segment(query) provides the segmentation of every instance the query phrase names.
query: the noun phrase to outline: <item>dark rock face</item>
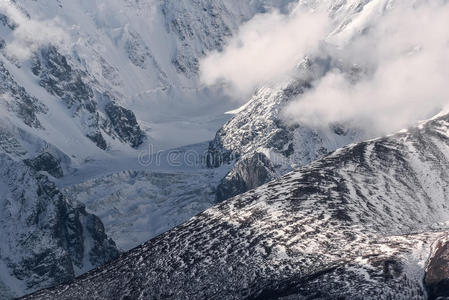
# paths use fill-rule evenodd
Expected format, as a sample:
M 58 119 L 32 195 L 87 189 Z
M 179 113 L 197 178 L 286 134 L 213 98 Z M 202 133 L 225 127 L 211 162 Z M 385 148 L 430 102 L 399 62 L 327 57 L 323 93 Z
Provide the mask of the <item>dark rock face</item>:
M 91 113 L 95 113 L 96 109 L 96 104 L 93 100 L 93 90 L 83 81 L 84 73 L 79 70 L 73 69 L 69 64 L 66 57 L 60 54 L 54 45 L 41 49 L 40 56 L 35 57 L 32 70 L 35 75 L 40 77 L 40 85 L 45 88 L 48 92 L 61 98 L 67 105 L 69 109 L 74 109 L 75 113 L 83 109 Z
M 18 117 L 22 119 L 24 123 L 30 127 L 37 128 L 42 128 L 41 124 L 38 118 L 38 114 L 46 113 L 47 108 L 34 97 L 28 94 L 26 90 L 17 83 L 1 61 L 0 62 L 0 94 L 7 98 L 6 103 L 8 108 L 16 113 Z
M 108 146 L 103 134 L 105 133 L 114 138 L 117 137 L 123 142 L 127 143 L 133 147 L 139 146 L 143 142 L 144 135 L 137 122 L 134 113 L 116 104 L 112 96 L 95 88 L 95 84 L 86 71 L 78 69 L 72 66 L 66 56 L 62 55 L 53 45 L 42 49 L 34 58 L 32 70 L 34 74 L 39 77 L 41 86 L 45 88 L 49 93 L 59 98 L 67 107 L 72 113 L 74 118 L 78 118 L 81 125 L 84 129 L 85 135 L 101 149 L 106 150 Z M 102 103 L 104 107 L 104 113 L 99 104 Z
M 217 188 L 216 196 L 218 201 L 222 201 L 243 193 L 262 185 L 276 178 L 276 172 L 270 160 L 262 153 L 255 153 L 253 156 L 245 158 L 237 162 L 233 169 L 221 182 Z
M 428 293 L 429 300 L 441 299 L 449 299 L 449 241 L 438 241 L 436 245 L 435 250 L 433 255 L 430 259 L 426 272 L 425 280 L 424 280 Z
M 61 170 L 57 167 L 56 160 L 48 154 L 43 154 L 36 158 L 27 162 L 31 168 L 20 162 L 13 161 L 6 154 L 0 154 L 0 183 L 2 187 L 0 222 L 2 229 L 0 235 L 2 242 L 0 246 L 1 255 L 0 260 L 8 268 L 3 272 L 9 272 L 14 280 L 19 280 L 28 292 L 41 288 L 68 281 L 85 271 L 105 263 L 118 256 L 119 253 L 114 242 L 106 236 L 102 223 L 97 217 L 86 212 L 84 206 L 66 199 L 53 183 L 44 175 L 38 173 L 34 168 L 43 169 L 58 174 Z M 12 285 L 10 293 L 20 296 L 23 290 L 16 290 Z
M 113 103 L 108 103 L 105 108 L 106 115 L 107 115 L 110 121 L 110 128 L 124 141 L 133 147 L 136 148 L 141 145 L 143 141 L 144 135 L 139 126 L 137 122 L 136 118 L 134 114 L 131 110 L 126 109 Z
M 102 134 L 99 132 L 93 132 L 95 133 L 85 135 L 89 138 L 89 139 L 97 145 L 100 149 L 105 150 L 107 149 L 107 143 L 104 138 Z
M 47 152 L 45 152 L 33 159 L 28 159 L 24 161 L 27 165 L 37 171 L 45 171 L 47 172 L 54 177 L 59 178 L 63 177 L 63 171 L 60 164 L 60 161 L 55 158 L 54 156 Z
M 120 258 L 65 285 L 41 291 L 24 299 L 188 299 L 369 299 L 422 300 L 426 298 L 423 280 L 425 274 L 424 265 L 436 240 L 447 239 L 447 225 L 438 225 L 447 222 L 449 194 L 449 116 L 445 116 L 392 136 L 360 143 L 342 148 L 327 156 L 258 188 L 222 202 L 187 222 L 124 254 Z M 428 270 L 427 283 L 433 284 L 433 278 L 444 279 L 447 273 L 447 247 L 439 249 Z

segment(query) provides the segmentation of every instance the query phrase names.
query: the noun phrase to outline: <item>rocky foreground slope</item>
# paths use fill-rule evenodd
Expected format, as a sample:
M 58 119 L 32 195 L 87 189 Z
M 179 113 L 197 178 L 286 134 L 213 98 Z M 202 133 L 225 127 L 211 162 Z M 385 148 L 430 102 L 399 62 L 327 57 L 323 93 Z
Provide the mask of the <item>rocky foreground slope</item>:
M 449 115 L 444 115 L 394 135 L 345 147 L 311 164 L 270 183 L 224 202 L 195 217 L 188 222 L 132 250 L 113 262 L 86 274 L 71 283 L 36 293 L 24 299 L 161 299 L 424 299 L 446 294 L 447 290 L 434 287 L 447 281 L 447 273 L 441 271 L 441 246 L 446 242 L 449 217 L 448 197 L 449 147 Z

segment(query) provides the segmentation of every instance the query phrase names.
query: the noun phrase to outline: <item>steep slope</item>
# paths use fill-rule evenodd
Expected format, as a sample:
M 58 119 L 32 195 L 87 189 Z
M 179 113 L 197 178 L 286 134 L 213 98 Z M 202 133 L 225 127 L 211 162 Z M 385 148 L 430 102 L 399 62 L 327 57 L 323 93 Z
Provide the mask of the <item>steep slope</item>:
M 8 155 L 1 153 L 0 158 L 0 184 L 1 228 L 0 235 L 2 242 L 0 246 L 0 298 L 6 299 L 69 280 L 93 268 L 101 265 L 116 257 L 119 253 L 114 243 L 106 236 L 103 225 L 98 217 L 87 213 L 84 206 L 79 203 L 71 201 L 63 196 L 52 182 L 44 175 L 36 171 L 35 167 L 46 165 L 34 161 L 34 167 L 28 167 L 25 163 L 13 161 Z M 40 161 L 49 161 L 44 159 Z
M 438 241 L 445 242 L 449 217 L 448 201 L 449 139 L 449 115 L 444 115 L 394 135 L 348 146 L 264 186 L 221 203 L 180 226 L 121 256 L 118 260 L 85 275 L 67 285 L 41 291 L 24 299 L 84 299 L 88 294 L 91 299 L 144 299 L 153 298 L 186 299 L 193 297 L 202 299 L 426 299 L 426 292 L 423 283 L 427 261 Z

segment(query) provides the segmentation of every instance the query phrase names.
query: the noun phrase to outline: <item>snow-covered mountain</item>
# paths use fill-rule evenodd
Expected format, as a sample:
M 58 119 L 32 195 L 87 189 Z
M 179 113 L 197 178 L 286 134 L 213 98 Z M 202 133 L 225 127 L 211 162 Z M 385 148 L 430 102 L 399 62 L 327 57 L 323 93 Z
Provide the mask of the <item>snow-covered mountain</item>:
M 328 35 L 323 38 L 318 49 L 298 62 L 292 62 L 293 70 L 287 79 L 266 83 L 256 91 L 251 99 L 239 109 L 232 111 L 236 115 L 219 130 L 209 147 L 208 167 L 215 168 L 228 164 L 233 167 L 217 188 L 217 200 L 220 201 L 242 193 L 275 179 L 298 167 L 306 165 L 323 156 L 343 146 L 385 134 L 351 120 L 340 122 L 329 122 L 318 114 L 313 126 L 297 118 L 293 120 L 289 119 L 286 110 L 291 108 L 292 101 L 298 103 L 309 94 L 314 92 L 328 74 L 337 74 L 345 79 L 349 90 L 358 83 L 369 81 L 378 66 L 374 67 L 370 66 L 370 58 L 364 58 L 362 53 L 358 53 L 362 58 L 355 60 L 344 53 L 350 41 L 366 38 L 367 32 L 374 31 L 375 25 L 384 21 L 383 18 L 401 3 L 391 0 L 367 1 L 298 1 L 300 7 L 315 8 L 325 6 L 329 15 L 330 29 Z M 321 96 L 330 98 L 325 106 L 332 107 L 332 92 L 328 91 L 330 96 L 325 93 Z M 347 110 L 352 110 L 350 106 L 356 104 L 356 98 L 352 104 L 349 100 Z M 430 117 L 435 113 L 431 113 L 423 119 Z M 379 99 L 369 99 L 374 102 Z M 369 62 L 363 64 L 364 59 Z M 352 97 L 350 93 L 346 97 Z
M 107 231 L 123 249 L 129 249 L 169 229 L 174 225 L 182 223 L 197 213 L 219 201 L 249 190 L 280 176 L 293 169 L 306 164 L 340 147 L 365 138 L 364 132 L 344 124 L 336 124 L 323 128 L 312 128 L 306 125 L 288 124 L 283 120 L 281 113 L 286 104 L 310 89 L 312 84 L 333 68 L 338 68 L 349 75 L 356 77 L 357 70 L 334 59 L 322 56 L 305 59 L 297 68 L 296 78 L 259 89 L 248 103 L 238 111 L 232 119 L 221 128 L 207 150 L 202 147 L 181 148 L 174 151 L 181 153 L 181 158 L 185 155 L 193 154 L 201 163 L 186 168 L 185 161 L 176 167 L 158 166 L 151 164 L 147 166 L 138 165 L 135 158 L 128 159 L 121 167 L 112 168 L 99 172 L 106 165 L 118 165 L 113 161 L 99 161 L 95 164 L 91 173 L 82 170 L 64 182 L 63 186 L 68 195 L 86 204 L 89 211 L 101 216 L 105 223 Z M 353 3 L 340 6 L 329 6 L 330 14 L 341 16 L 337 21 L 349 23 L 350 16 L 358 16 L 365 4 L 359 6 Z M 177 186 L 176 192 L 167 192 L 167 185 Z M 162 155 L 162 160 L 166 162 L 170 151 Z M 164 197 L 155 196 L 157 190 Z M 186 206 L 192 209 L 179 209 Z M 135 188 L 139 192 L 130 192 Z M 172 182 L 177 177 L 180 181 Z M 230 6 L 231 2 L 223 2 Z
M 123 255 L 117 260 L 85 275 L 71 283 L 39 292 L 24 299 L 84 299 L 88 294 L 91 299 L 145 299 L 152 298 L 189 299 L 193 296 L 199 299 L 426 299 L 430 290 L 430 300 L 440 296 L 448 296 L 447 289 L 439 289 L 447 280 L 445 269 L 448 225 L 449 115 L 442 115 L 412 128 L 388 137 L 363 142 L 342 148 L 327 156 L 261 187 L 221 203 L 168 232 Z
M 107 233 L 117 238 L 120 248 L 128 249 L 182 222 L 213 205 L 216 182 L 225 175 L 219 171 L 196 167 L 185 174 L 176 167 L 160 167 L 158 172 L 138 161 L 139 154 L 151 144 L 159 149 L 208 139 L 227 117 L 221 114 L 230 107 L 218 92 L 201 86 L 198 77 L 198 61 L 206 52 L 221 48 L 240 23 L 271 7 L 286 7 L 290 1 L 279 0 L 241 1 L 73 1 L 45 0 L 0 1 L 0 93 L 2 101 L 0 124 L 1 186 L 2 219 L 1 276 L 1 297 L 12 297 L 68 280 L 117 256 L 117 248 L 107 235 L 100 219 L 87 211 L 98 213 L 104 220 Z M 108 201 L 116 191 L 119 205 Z M 115 191 L 106 185 L 108 181 L 117 183 Z M 178 187 L 178 191 L 167 189 L 168 184 Z M 99 192 L 106 189 L 108 194 L 103 197 Z M 84 200 L 87 208 L 75 199 Z
M 215 168 L 228 164 L 234 165 L 232 169 L 225 177 L 217 188 L 217 200 L 221 201 L 262 185 L 294 169 L 307 164 L 345 145 L 361 140 L 366 136 L 362 130 L 340 124 L 334 124 L 317 128 L 297 123 L 290 124 L 284 120 L 282 112 L 289 102 L 305 93 L 310 88 L 314 79 L 311 75 L 271 87 L 261 88 L 245 106 L 240 109 L 237 114 L 220 129 L 209 146 L 208 167 Z M 305 68 L 306 73 L 312 72 L 309 60 L 298 68 Z
M 256 187 L 310 162 L 342 146 L 362 139 L 366 135 L 346 124 L 335 124 L 324 129 L 286 123 L 281 116 L 282 109 L 293 99 L 304 93 L 331 68 L 338 68 L 347 73 L 355 72 L 351 67 L 321 56 L 308 58 L 298 65 L 296 78 L 259 89 L 248 103 L 218 132 L 207 153 L 203 147 L 181 148 L 174 152 L 194 154 L 201 163 L 186 168 L 185 161 L 175 167 L 166 164 L 162 166 L 139 164 L 138 156 L 144 151 L 168 147 L 160 138 L 167 138 L 182 143 L 194 142 L 213 119 L 211 111 L 198 110 L 198 100 L 203 108 L 209 100 L 214 109 L 225 111 L 217 92 L 201 86 L 198 79 L 198 60 L 209 51 L 223 47 L 227 39 L 241 22 L 272 7 L 286 8 L 291 1 L 220 1 L 212 3 L 188 1 L 109 2 L 107 8 L 102 1 L 88 2 L 18 1 L 31 17 L 46 20 L 58 17 L 57 22 L 76 43 L 42 48 L 20 68 L 5 60 L 16 80 L 30 77 L 27 81 L 16 84 L 30 89 L 35 100 L 21 101 L 34 107 L 27 123 L 40 122 L 42 128 L 31 129 L 22 119 L 15 119 L 14 127 L 7 132 L 13 139 L 8 148 L 19 146 L 20 159 L 36 158 L 43 152 L 49 153 L 62 163 L 56 182 L 66 195 L 85 204 L 89 212 L 99 215 L 104 221 L 107 233 L 114 238 L 121 248 L 127 250 L 187 220 L 194 215 L 222 200 Z M 329 1 L 329 11 L 338 24 L 347 24 L 340 31 L 349 26 L 353 17 L 357 21 L 368 2 L 351 1 L 338 6 Z M 195 118 L 186 105 L 206 118 Z M 175 192 L 166 190 L 168 184 L 178 187 Z M 5 22 L 5 31 L 14 32 Z M 171 151 L 162 155 L 165 162 Z M 182 118 L 188 119 L 192 127 L 184 122 Z M 170 136 L 175 125 L 176 136 Z M 207 128 L 207 136 L 212 137 L 212 132 Z M 313 1 L 303 4 L 314 6 Z M 79 104 L 78 99 L 87 99 Z M 217 122 L 224 122 L 224 116 Z
M 297 2 L 312 8 L 325 3 L 332 21 L 329 39 L 348 40 L 365 32 L 396 1 L 392 0 L 311 1 L 277 0 L 181 0 L 93 0 L 17 0 L 0 2 L 0 91 L 3 108 L 0 113 L 0 155 L 4 155 L 2 167 L 5 196 L 0 198 L 10 215 L 26 213 L 23 219 L 3 217 L 7 247 L 0 253 L 2 274 L 0 291 L 10 297 L 67 280 L 107 261 L 119 253 L 109 236 L 116 241 L 119 249 L 127 250 L 180 224 L 217 203 L 277 179 L 270 184 L 220 205 L 123 256 L 117 261 L 69 286 L 64 297 L 83 299 L 87 296 L 146 298 L 149 294 L 157 297 L 188 298 L 197 294 L 206 298 L 268 298 L 274 295 L 312 295 L 312 290 L 321 289 L 323 298 L 341 293 L 341 283 L 349 283 L 346 296 L 356 298 L 361 289 L 372 290 L 386 298 L 401 287 L 404 299 L 422 298 L 425 292 L 422 283 L 425 262 L 432 246 L 443 250 L 446 215 L 446 117 L 426 123 L 419 128 L 390 137 L 350 146 L 314 163 L 328 153 L 370 136 L 354 124 L 340 123 L 315 127 L 300 123 L 288 123 L 282 115 L 285 106 L 304 95 L 331 70 L 336 69 L 356 82 L 364 70 L 329 54 L 325 41 L 318 52 L 297 63 L 295 73 L 288 80 L 264 84 L 231 119 L 223 113 L 235 106 L 221 90 L 221 86 L 206 87 L 199 80 L 199 61 L 209 52 L 222 49 L 241 24 L 256 14 L 276 7 L 288 12 L 289 4 Z M 437 250 L 425 281 L 433 294 L 440 290 L 438 262 L 446 255 Z M 27 55 L 17 52 L 17 44 L 28 47 Z M 220 129 L 210 144 L 184 145 L 209 140 Z M 123 273 L 130 281 L 119 282 Z M 57 290 L 43 292 L 53 297 Z M 35 234 L 45 237 L 30 240 Z M 38 215 L 37 223 L 29 222 Z
M 208 139 L 222 121 L 221 113 L 230 106 L 218 94 L 200 85 L 198 77 L 199 59 L 211 50 L 220 49 L 238 25 L 256 13 L 273 6 L 285 6 L 289 1 L 278 0 L 244 1 L 179 1 L 175 3 L 171 1 L 59 1 L 53 0 L 39 1 L 21 0 L 8 3 L 20 9 L 27 18 L 41 22 L 53 21 L 44 28 L 51 32 L 55 26 L 64 32 L 67 38 L 57 47 L 45 47 L 30 59 L 7 67 L 21 86 L 42 102 L 47 98 L 52 104 L 56 100 L 67 106 L 65 114 L 73 115 L 75 124 L 99 147 L 123 150 L 113 139 L 137 148 L 142 142 L 142 134 L 139 130 L 144 130 L 152 143 L 164 148 L 200 142 Z M 8 25 L 15 22 L 15 14 L 6 14 L 3 32 L 5 48 L 17 38 L 16 27 Z M 61 149 L 62 143 L 70 145 L 63 150 L 68 153 L 76 143 L 61 137 L 61 142 L 54 133 L 45 137 Z M 63 115 L 53 109 L 54 105 L 47 104 L 50 114 Z M 44 127 L 49 129 L 61 127 L 59 123 L 54 122 Z M 116 124 L 120 118 L 129 118 L 128 124 Z M 136 125 L 134 114 L 125 109 L 130 109 L 136 114 L 141 126 Z M 78 139 L 78 132 L 72 129 L 71 138 Z M 176 138 L 167 139 L 166 134 L 176 134 Z M 66 128 L 63 132 L 67 135 L 70 128 Z M 187 135 L 191 140 L 181 140 Z M 207 113 L 208 117 L 201 117 Z

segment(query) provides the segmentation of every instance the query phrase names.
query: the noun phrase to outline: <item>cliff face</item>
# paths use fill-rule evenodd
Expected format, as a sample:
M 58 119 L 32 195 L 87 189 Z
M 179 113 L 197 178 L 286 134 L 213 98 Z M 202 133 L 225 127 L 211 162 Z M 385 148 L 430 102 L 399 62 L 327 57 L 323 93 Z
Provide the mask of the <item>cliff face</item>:
M 426 273 L 424 281 L 427 288 L 428 295 L 428 299 L 432 300 L 437 299 L 446 299 L 449 295 L 449 244 L 447 238 L 443 238 L 435 243 L 434 249 L 427 266 Z
M 119 253 L 113 241 L 106 236 L 102 222 L 95 216 L 87 213 L 83 205 L 71 201 L 63 196 L 52 182 L 45 175 L 41 174 L 33 167 L 13 160 L 5 154 L 0 154 L 1 214 L 1 234 L 0 257 L 2 268 L 0 279 L 4 287 L 2 297 L 17 296 L 37 289 L 68 281 L 80 274 L 105 263 L 118 256 Z M 41 165 L 35 164 L 39 170 Z

